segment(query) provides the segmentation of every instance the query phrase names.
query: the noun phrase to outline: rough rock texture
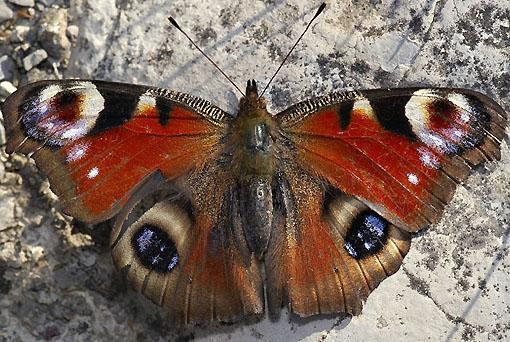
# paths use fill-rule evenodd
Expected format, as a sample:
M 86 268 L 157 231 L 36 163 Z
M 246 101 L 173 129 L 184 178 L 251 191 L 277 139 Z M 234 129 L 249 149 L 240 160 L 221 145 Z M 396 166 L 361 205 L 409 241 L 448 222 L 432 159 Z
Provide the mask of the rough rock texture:
M 47 52 L 43 49 L 39 49 L 24 57 L 23 61 L 23 65 L 25 70 L 28 71 L 32 69 L 46 59 L 48 56 Z
M 1 0 L 0 1 L 0 23 L 12 18 L 14 14 L 12 10 L 5 4 L 5 1 Z
M 1 150 L 0 182 L 0 341 L 53 340 L 104 341 L 209 340 L 213 341 L 302 340 L 314 341 L 377 340 L 381 341 L 414 340 L 492 341 L 510 339 L 510 142 L 508 138 L 502 147 L 502 161 L 483 166 L 458 189 L 441 222 L 416 235 L 401 270 L 382 283 L 370 296 L 361 315 L 353 318 L 331 316 L 309 319 L 298 319 L 283 312 L 279 321 L 264 320 L 230 325 L 219 324 L 177 331 L 165 320 L 163 312 L 130 289 L 113 266 L 107 246 L 108 226 L 102 224 L 93 229 L 74 224 L 58 212 L 58 201 L 48 192 L 48 184 L 27 159 L 21 156 L 6 157 Z M 472 88 L 490 94 L 510 112 L 510 3 L 506 1 L 453 0 L 377 1 L 333 1 L 298 47 L 267 92 L 267 98 L 275 112 L 301 99 L 343 88 L 377 88 L 436 85 Z M 79 35 L 65 77 L 89 77 L 162 86 L 189 92 L 208 99 L 232 112 L 236 110 L 238 95 L 224 78 L 167 22 L 166 17 L 172 15 L 241 88 L 249 77 L 264 85 L 318 6 L 309 2 L 251 1 L 249 6 L 226 0 L 195 2 L 183 1 L 101 1 L 71 0 L 70 23 L 79 26 Z M 39 77 L 56 77 L 52 68 L 43 62 L 23 77 L 33 80 Z
M 40 27 L 38 31 L 38 38 L 43 48 L 47 51 L 49 56 L 59 61 L 68 59 L 70 55 L 70 51 L 69 47 L 70 43 L 66 33 L 67 28 L 68 14 L 66 9 L 49 9 L 43 15 L 40 22 Z

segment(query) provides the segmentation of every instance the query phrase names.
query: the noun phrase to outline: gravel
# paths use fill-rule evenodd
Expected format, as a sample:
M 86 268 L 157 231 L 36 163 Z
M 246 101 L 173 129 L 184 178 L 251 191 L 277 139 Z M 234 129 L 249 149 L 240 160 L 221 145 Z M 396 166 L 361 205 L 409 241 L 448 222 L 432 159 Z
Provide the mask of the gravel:
M 25 70 L 28 71 L 38 65 L 48 57 L 48 56 L 47 52 L 43 49 L 39 49 L 29 54 L 29 55 L 23 58 L 23 65 Z

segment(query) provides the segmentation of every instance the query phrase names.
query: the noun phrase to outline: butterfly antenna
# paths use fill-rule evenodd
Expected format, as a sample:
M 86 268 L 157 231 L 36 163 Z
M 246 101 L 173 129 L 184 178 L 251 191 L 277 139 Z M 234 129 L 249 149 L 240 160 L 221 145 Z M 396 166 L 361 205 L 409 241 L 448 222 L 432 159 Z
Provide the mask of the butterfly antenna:
M 282 62 L 265 87 L 259 96 L 259 100 L 280 70 L 286 62 L 288 58 L 302 38 L 316 18 L 319 16 L 326 6 L 326 3 L 322 3 L 318 9 L 314 16 L 310 21 L 303 32 L 294 44 Z
M 203 56 L 219 70 L 222 75 L 241 93 L 244 98 L 246 96 L 243 92 L 232 80 L 205 52 L 190 38 L 186 32 L 184 32 L 178 24 L 173 17 L 168 17 L 168 19 L 172 25 L 180 31 Z

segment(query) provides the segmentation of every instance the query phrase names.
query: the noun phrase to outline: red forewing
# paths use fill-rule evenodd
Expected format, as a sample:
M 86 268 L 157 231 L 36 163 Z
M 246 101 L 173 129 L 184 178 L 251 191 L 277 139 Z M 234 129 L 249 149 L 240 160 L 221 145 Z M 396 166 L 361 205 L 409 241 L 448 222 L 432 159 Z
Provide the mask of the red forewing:
M 457 183 L 465 179 L 472 167 L 484 161 L 499 159 L 499 145 L 504 135 L 506 115 L 502 108 L 484 95 L 472 91 L 456 89 L 399 89 L 395 90 L 372 90 L 356 92 L 339 93 L 300 103 L 279 114 L 278 119 L 289 138 L 296 147 L 300 161 L 312 172 L 344 192 L 355 196 L 398 226 L 414 231 L 438 220 L 446 202 L 450 199 Z
M 7 133 L 10 137 L 7 148 L 8 152 L 17 151 L 32 153 L 39 167 L 48 175 L 53 190 L 60 198 L 65 212 L 83 221 L 96 222 L 109 218 L 122 207 L 137 184 L 158 170 L 169 180 L 182 175 L 216 153 L 221 130 L 228 118 L 227 114 L 206 101 L 184 94 L 158 88 L 94 81 L 67 80 L 37 82 L 22 88 L 6 101 L 3 108 Z

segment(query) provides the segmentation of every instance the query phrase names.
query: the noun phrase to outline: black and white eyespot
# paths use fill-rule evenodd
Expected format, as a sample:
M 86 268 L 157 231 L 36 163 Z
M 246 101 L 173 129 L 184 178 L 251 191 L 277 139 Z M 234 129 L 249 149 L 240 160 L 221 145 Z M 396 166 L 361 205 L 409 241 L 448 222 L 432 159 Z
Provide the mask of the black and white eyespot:
M 384 248 L 388 235 L 389 225 L 388 221 L 375 212 L 370 210 L 366 210 L 358 214 L 347 231 L 345 238 L 344 247 L 351 256 L 357 259 L 362 259 L 368 256 L 375 254 Z
M 325 201 L 326 214 L 332 227 L 341 235 L 344 250 L 352 257 L 359 260 L 378 254 L 381 250 L 385 248 L 390 235 L 391 230 L 394 226 L 374 210 L 370 209 L 366 204 L 354 197 L 335 192 L 326 196 Z
M 179 205 L 168 200 L 163 200 L 155 204 L 132 223 L 115 224 L 111 237 L 113 259 L 119 269 L 129 265 L 134 274 L 145 275 L 154 272 L 163 275 L 172 273 L 181 264 L 191 227 L 191 219 L 188 212 Z
M 46 86 L 39 90 L 20 105 L 21 123 L 27 135 L 33 139 L 45 142 L 48 146 L 59 147 L 64 145 L 66 141 L 78 140 L 92 130 L 100 113 L 104 108 L 105 100 L 94 84 L 86 81 L 77 81 L 67 84 L 54 84 Z
M 483 127 L 484 121 L 482 113 L 471 104 L 471 100 L 465 95 L 454 92 L 446 93 L 443 91 L 428 89 L 421 89 L 415 91 L 407 103 L 405 108 L 405 112 L 414 132 L 422 142 L 435 151 L 442 154 L 454 154 L 458 153 L 463 149 L 471 149 L 483 140 Z
M 171 272 L 178 264 L 180 260 L 180 257 L 175 243 L 168 234 L 159 227 L 151 224 L 145 224 L 138 228 L 131 238 L 131 244 L 140 263 L 148 269 L 161 273 Z

